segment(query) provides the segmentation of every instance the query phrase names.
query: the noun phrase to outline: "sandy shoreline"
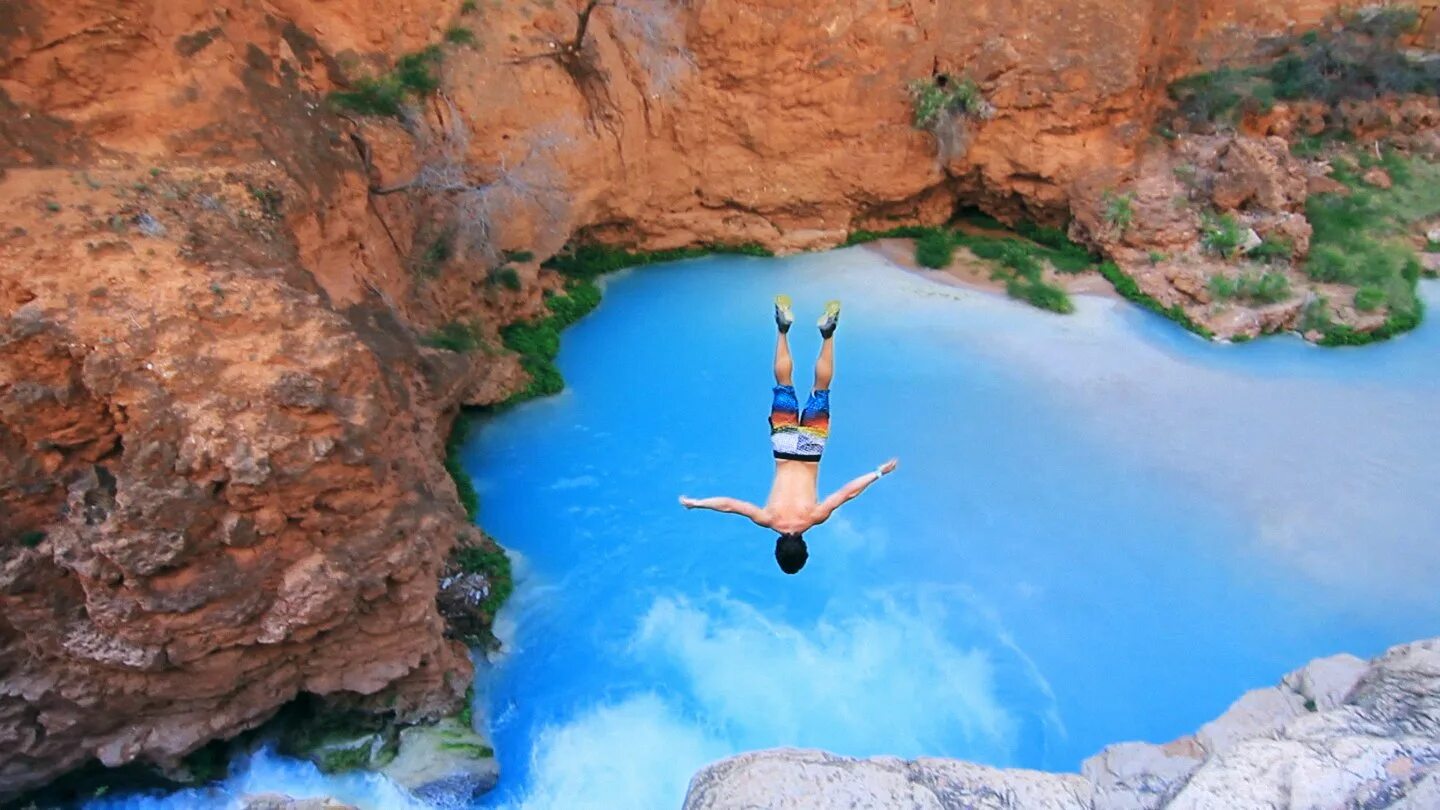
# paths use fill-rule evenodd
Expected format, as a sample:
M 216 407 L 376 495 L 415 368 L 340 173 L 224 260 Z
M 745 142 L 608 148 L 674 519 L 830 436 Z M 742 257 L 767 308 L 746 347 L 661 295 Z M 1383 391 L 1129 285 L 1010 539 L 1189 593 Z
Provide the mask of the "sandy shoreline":
M 952 262 L 942 270 L 934 270 L 919 266 L 914 259 L 914 240 L 906 238 L 883 238 L 863 245 L 867 249 L 875 252 L 901 268 L 930 280 L 956 287 L 1006 295 L 1005 283 L 991 278 L 994 268 L 993 264 L 977 257 L 963 247 L 957 247 Z M 1089 271 L 1079 274 L 1060 274 L 1048 269 L 1044 279 L 1066 290 L 1068 294 L 1097 296 L 1120 300 L 1120 296 L 1109 282 L 1097 272 Z

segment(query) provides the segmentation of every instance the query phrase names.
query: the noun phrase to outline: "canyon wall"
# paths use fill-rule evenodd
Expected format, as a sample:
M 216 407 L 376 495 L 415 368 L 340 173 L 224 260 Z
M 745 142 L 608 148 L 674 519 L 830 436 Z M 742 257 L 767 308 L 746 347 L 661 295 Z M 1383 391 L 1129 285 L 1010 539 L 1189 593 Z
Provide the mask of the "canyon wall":
M 1223 57 L 1263 33 L 1316 23 L 1339 2 L 1044 0 L 861 0 L 817 5 L 775 0 L 624 0 L 596 9 L 582 45 L 567 56 L 578 10 L 566 2 L 155 0 L 17 0 L 0 7 L 0 708 L 0 800 L 95 758 L 109 766 L 137 760 L 174 768 L 199 745 L 255 726 L 304 691 L 415 719 L 454 710 L 471 672 L 462 646 L 447 637 L 435 604 L 437 578 L 453 545 L 486 542 L 468 522 L 442 464 L 445 433 L 458 406 L 499 403 L 526 381 L 498 335 L 502 325 L 545 313 L 542 294 L 562 282 L 537 264 L 578 234 L 650 248 L 753 241 L 781 251 L 834 246 L 852 229 L 882 222 L 942 221 L 958 203 L 1054 222 L 1066 218 L 1085 179 L 1134 165 L 1169 77 Z M 933 136 L 913 128 L 905 83 L 944 72 L 976 78 L 996 113 L 961 135 L 964 147 L 942 157 Z M 325 94 L 388 70 L 398 58 L 444 40 L 439 92 L 416 97 L 399 118 L 337 112 Z M 430 347 L 423 338 L 452 323 L 474 330 L 480 349 L 466 353 Z M 505 250 L 516 284 L 494 283 Z

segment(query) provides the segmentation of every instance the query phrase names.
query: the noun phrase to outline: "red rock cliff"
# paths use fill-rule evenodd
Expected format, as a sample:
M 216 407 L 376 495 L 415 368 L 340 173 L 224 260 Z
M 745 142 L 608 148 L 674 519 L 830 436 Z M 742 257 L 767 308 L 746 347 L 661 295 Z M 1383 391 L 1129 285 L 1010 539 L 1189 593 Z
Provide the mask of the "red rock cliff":
M 418 717 L 452 709 L 470 673 L 462 648 L 447 639 L 435 607 L 436 575 L 456 538 L 474 539 L 441 462 L 444 431 L 457 404 L 496 402 L 522 382 L 515 360 L 501 353 L 461 355 L 421 347 L 416 337 L 450 321 L 476 319 L 492 344 L 499 325 L 540 312 L 539 290 L 553 283 L 530 261 L 519 265 L 519 291 L 490 283 L 487 259 L 501 249 L 550 254 L 579 231 L 654 248 L 702 242 L 759 242 L 782 251 L 837 245 L 849 230 L 877 220 L 940 220 L 961 200 L 999 213 L 1061 219 L 1085 176 L 1134 162 L 1167 78 L 1235 50 L 1256 33 L 1315 22 L 1339 3 L 1304 0 L 1271 3 L 1090 0 L 796 3 L 789 0 L 625 0 L 597 9 L 577 52 L 554 57 L 576 34 L 576 6 L 559 3 L 125 0 L 106 2 L 17 0 L 0 8 L 0 614 L 0 799 L 95 758 L 112 765 L 137 759 L 170 765 L 205 742 L 259 724 L 296 693 L 347 694 Z M 474 42 L 444 47 L 443 85 L 406 120 L 336 115 L 324 95 L 442 38 L 455 25 L 472 31 Z M 997 112 L 946 162 L 930 136 L 911 127 L 905 81 L 962 72 L 978 80 Z M 416 271 L 440 218 L 463 206 L 461 251 L 438 274 Z

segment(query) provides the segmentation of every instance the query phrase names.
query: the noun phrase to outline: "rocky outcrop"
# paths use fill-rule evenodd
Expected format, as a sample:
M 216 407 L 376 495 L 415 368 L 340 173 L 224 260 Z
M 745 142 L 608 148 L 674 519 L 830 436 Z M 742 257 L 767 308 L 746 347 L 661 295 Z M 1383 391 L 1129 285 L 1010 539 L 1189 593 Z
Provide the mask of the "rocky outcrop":
M 1193 735 L 1162 745 L 1128 743 L 1112 746 L 1084 763 L 1081 776 L 997 769 L 951 760 L 850 759 L 815 751 L 784 749 L 746 754 L 708 766 L 692 779 L 685 810 L 890 807 L 1004 810 L 1275 810 L 1279 808 L 1358 808 L 1413 810 L 1436 807 L 1440 794 L 1440 638 L 1398 646 L 1368 663 L 1347 654 L 1317 660 L 1286 676 L 1278 686 L 1252 691 Z
M 545 312 L 542 295 L 562 282 L 537 264 L 578 233 L 650 247 L 755 241 L 783 251 L 837 245 L 856 226 L 945 218 L 958 202 L 1058 222 L 1091 175 L 1134 163 L 1168 77 L 1213 61 L 1265 32 L 1318 21 L 1339 2 L 1298 0 L 1273 3 L 1082 0 L 1018 7 L 1009 1 L 803 4 L 783 0 L 627 1 L 602 6 L 574 50 L 577 15 L 568 4 L 271 0 L 267 3 L 130 0 L 117 3 L 13 1 L 0 10 L 0 570 L 0 798 L 90 761 L 174 764 L 193 749 L 260 723 L 301 692 L 418 718 L 456 707 L 470 668 L 436 613 L 436 578 L 455 543 L 478 543 L 439 459 L 455 407 L 498 402 L 526 383 L 519 362 L 501 348 L 500 327 Z M 943 162 L 930 135 L 912 128 L 905 82 L 945 73 L 975 77 L 996 112 Z M 437 92 L 411 96 L 399 117 L 339 114 L 324 98 L 447 38 Z M 469 333 L 471 353 L 429 348 L 423 339 L 446 327 Z

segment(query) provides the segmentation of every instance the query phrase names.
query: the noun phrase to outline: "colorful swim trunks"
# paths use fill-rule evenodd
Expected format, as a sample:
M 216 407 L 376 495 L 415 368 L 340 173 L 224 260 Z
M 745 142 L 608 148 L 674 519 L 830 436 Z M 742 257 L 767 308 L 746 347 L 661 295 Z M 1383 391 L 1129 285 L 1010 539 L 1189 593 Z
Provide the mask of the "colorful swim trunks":
M 829 390 L 816 390 L 811 393 L 803 411 L 800 411 L 797 395 L 793 386 L 777 386 L 773 390 L 773 400 L 770 418 L 772 445 L 775 458 L 813 462 L 818 462 L 822 455 L 828 438 L 830 417 Z

